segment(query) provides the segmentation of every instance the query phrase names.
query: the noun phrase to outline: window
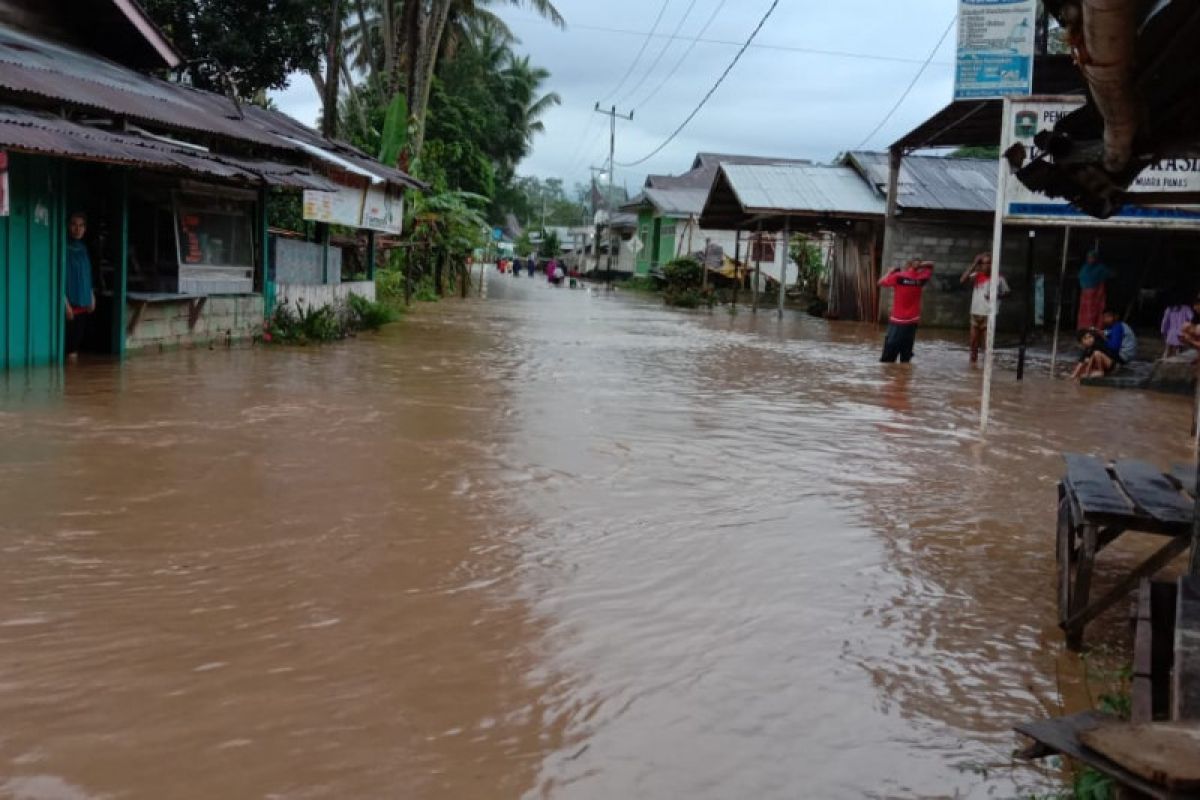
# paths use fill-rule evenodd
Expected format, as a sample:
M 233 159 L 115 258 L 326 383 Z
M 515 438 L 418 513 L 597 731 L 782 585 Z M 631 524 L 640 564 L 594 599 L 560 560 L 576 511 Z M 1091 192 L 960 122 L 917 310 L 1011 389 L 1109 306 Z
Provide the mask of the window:
M 253 206 L 250 202 L 211 197 L 187 196 L 179 196 L 177 208 L 178 254 L 181 268 L 196 267 L 234 267 L 252 270 L 254 266 Z
M 755 237 L 752 241 L 750 257 L 751 261 L 758 262 L 774 263 L 775 259 L 775 242 L 773 236 L 765 235 Z

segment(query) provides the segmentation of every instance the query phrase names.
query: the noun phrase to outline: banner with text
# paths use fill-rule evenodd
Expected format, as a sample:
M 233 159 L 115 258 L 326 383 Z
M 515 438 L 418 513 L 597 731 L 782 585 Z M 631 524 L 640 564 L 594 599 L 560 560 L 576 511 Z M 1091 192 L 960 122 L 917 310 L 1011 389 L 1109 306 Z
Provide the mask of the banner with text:
M 403 201 L 400 192 L 384 184 L 365 187 L 341 186 L 335 191 L 304 190 L 303 195 L 303 219 L 396 234 L 402 233 L 403 211 Z
M 999 98 L 1032 94 L 1037 10 L 1036 0 L 959 0 L 957 57 L 955 79 L 955 100 Z
M 1110 226 L 1175 227 L 1200 228 L 1200 206 L 1157 202 L 1153 205 L 1127 205 L 1109 219 L 1097 219 L 1086 214 L 1061 198 L 1050 198 L 1027 188 L 1011 173 L 1005 180 L 1003 211 L 1005 222 L 1104 227 Z M 1015 143 L 1022 143 L 1026 152 L 1024 167 L 1040 155 L 1033 138 L 1041 131 L 1052 129 L 1058 120 L 1085 103 L 1082 97 L 1031 97 L 1027 98 L 1009 98 L 1005 102 L 1001 152 L 1007 152 Z M 1130 194 L 1146 193 L 1200 192 L 1200 158 L 1172 158 L 1151 165 L 1138 176 L 1130 187 Z

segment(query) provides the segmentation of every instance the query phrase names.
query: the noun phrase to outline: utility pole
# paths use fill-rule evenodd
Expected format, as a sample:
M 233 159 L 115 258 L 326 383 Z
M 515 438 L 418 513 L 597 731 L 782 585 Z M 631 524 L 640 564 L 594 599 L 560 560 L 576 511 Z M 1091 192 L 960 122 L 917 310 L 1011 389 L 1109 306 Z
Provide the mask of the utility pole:
M 598 101 L 595 106 L 595 111 L 610 118 L 610 139 L 608 177 L 608 195 L 606 205 L 610 207 L 608 213 L 608 233 L 609 245 L 607 257 L 607 283 L 611 289 L 612 283 L 613 228 L 612 220 L 613 214 L 613 186 L 615 162 L 615 144 L 616 122 L 618 118 L 628 121 L 633 121 L 633 110 L 626 115 L 618 113 L 615 104 L 608 110 L 602 110 Z
M 598 206 L 596 198 L 599 193 L 599 189 L 596 180 L 597 173 L 603 176 L 607 170 L 603 167 L 590 166 L 589 169 L 592 174 L 592 225 L 594 228 L 594 249 L 595 265 L 594 272 L 598 274 L 600 267 L 600 224 L 597 218 Z

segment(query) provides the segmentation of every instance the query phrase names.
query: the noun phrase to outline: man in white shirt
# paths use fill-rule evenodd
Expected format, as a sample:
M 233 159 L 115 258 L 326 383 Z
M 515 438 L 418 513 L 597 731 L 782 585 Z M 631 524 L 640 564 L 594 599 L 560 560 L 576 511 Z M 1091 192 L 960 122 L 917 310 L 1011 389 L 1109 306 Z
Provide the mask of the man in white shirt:
M 974 286 L 970 311 L 971 316 L 970 339 L 970 363 L 977 363 L 979 350 L 986 345 L 986 336 L 987 324 L 993 298 L 998 305 L 999 299 L 1009 294 L 1009 287 L 1003 276 L 998 276 L 999 292 L 994 292 L 991 283 L 991 255 L 987 253 L 979 253 L 961 277 L 960 281 L 963 285 L 970 283 Z

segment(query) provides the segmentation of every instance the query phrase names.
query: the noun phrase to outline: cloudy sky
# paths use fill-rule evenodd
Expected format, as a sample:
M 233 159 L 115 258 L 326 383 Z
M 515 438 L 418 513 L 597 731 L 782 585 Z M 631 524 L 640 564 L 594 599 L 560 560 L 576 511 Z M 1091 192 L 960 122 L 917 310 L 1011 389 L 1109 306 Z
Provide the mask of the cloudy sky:
M 781 0 L 751 47 L 691 124 L 657 155 L 636 166 L 616 169 L 616 181 L 635 189 L 647 173 L 674 174 L 687 170 L 696 151 L 709 151 L 830 160 L 840 151 L 859 147 L 901 96 L 955 16 L 957 0 Z M 547 129 L 520 170 L 524 174 L 563 178 L 568 186 L 589 179 L 588 167 L 607 160 L 607 119 L 593 111 L 596 102 L 634 113 L 634 122 L 618 122 L 617 162 L 634 162 L 656 149 L 692 111 L 724 71 L 773 0 L 664 0 L 557 0 L 568 29 L 558 30 L 522 7 L 503 7 L 499 12 L 521 40 L 519 47 L 553 74 L 546 89 L 560 93 L 563 103 L 545 118 Z M 888 123 L 866 143 L 880 149 L 951 100 L 955 33 L 951 31 L 908 98 Z M 300 77 L 276 99 L 284 110 L 311 124 L 316 116 L 317 98 L 308 80 Z

